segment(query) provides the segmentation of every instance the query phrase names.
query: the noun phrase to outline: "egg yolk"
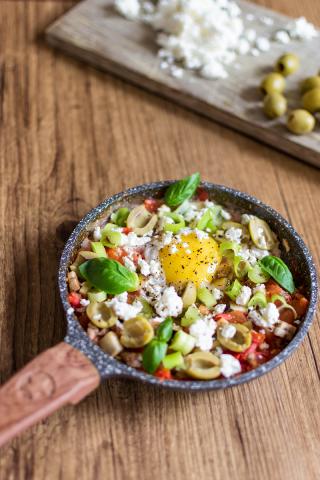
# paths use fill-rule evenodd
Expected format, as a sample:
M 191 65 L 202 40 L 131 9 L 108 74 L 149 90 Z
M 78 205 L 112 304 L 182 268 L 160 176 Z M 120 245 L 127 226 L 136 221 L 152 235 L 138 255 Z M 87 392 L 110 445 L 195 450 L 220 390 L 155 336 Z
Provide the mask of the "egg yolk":
M 181 236 L 181 241 L 174 240 L 168 245 L 162 248 L 159 253 L 160 260 L 164 271 L 167 282 L 181 287 L 191 280 L 198 288 L 204 282 L 211 282 L 213 278 L 215 270 L 221 259 L 217 242 L 210 237 L 199 239 L 195 233 L 192 233 Z

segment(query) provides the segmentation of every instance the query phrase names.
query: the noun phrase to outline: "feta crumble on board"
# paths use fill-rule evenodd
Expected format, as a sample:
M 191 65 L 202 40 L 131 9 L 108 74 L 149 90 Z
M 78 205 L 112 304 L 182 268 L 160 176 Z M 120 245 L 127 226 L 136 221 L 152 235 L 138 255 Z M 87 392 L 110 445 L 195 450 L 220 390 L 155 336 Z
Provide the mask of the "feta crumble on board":
M 245 30 L 245 23 L 253 21 L 255 17 L 251 13 L 243 14 L 237 3 L 232 0 L 160 0 L 155 4 L 141 0 L 114 0 L 115 7 L 120 14 L 131 20 L 142 21 L 150 25 L 158 34 L 156 38 L 159 49 L 160 67 L 174 77 L 179 79 L 183 77 L 185 69 L 197 71 L 202 77 L 210 79 L 224 79 L 228 77 L 227 66 L 233 64 L 238 55 L 250 54 L 255 57 L 270 49 L 270 39 L 286 44 L 288 39 L 309 40 L 319 35 L 314 26 L 303 17 L 292 21 L 288 24 L 286 29 L 288 37 L 283 34 L 269 34 L 270 38 L 264 37 L 257 38 L 256 31 L 252 28 Z M 274 23 L 273 19 L 263 15 L 259 20 L 261 24 L 271 27 Z

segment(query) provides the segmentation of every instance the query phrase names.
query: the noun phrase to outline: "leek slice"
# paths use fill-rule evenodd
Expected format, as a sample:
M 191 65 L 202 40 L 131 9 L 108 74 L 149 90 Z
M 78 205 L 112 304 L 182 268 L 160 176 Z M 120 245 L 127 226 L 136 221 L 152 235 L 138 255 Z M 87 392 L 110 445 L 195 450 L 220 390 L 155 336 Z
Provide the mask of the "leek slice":
M 236 279 L 235 279 L 233 283 L 225 290 L 225 292 L 231 299 L 231 300 L 235 301 L 241 290 L 242 286 L 240 282 Z
M 258 264 L 255 264 L 248 272 L 248 278 L 254 283 L 259 284 L 264 283 L 269 280 L 270 277 L 271 276 L 266 273 L 262 271 Z

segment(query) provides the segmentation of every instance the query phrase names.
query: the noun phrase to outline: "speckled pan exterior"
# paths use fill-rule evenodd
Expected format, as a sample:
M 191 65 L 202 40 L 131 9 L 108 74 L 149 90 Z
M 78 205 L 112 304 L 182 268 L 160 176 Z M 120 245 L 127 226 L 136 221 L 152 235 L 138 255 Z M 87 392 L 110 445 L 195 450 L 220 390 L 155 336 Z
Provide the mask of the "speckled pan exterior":
M 288 358 L 303 340 L 312 322 L 316 307 L 317 299 L 317 273 L 310 253 L 303 241 L 291 225 L 273 209 L 252 196 L 224 186 L 203 182 L 202 185 L 209 193 L 210 198 L 229 208 L 236 207 L 244 213 L 254 214 L 266 220 L 278 236 L 283 259 L 287 262 L 293 272 L 297 285 L 302 285 L 310 300 L 309 307 L 304 319 L 297 333 L 290 343 L 274 358 L 265 364 L 247 373 L 228 379 L 205 381 L 190 381 L 160 380 L 153 376 L 135 369 L 110 357 L 91 341 L 79 324 L 74 314 L 68 314 L 69 304 L 67 300 L 68 290 L 66 280 L 67 271 L 81 242 L 86 236 L 88 226 L 104 214 L 118 207 L 119 203 L 150 196 L 158 197 L 162 195 L 166 187 L 173 182 L 168 181 L 141 185 L 117 194 L 107 199 L 91 211 L 80 221 L 67 242 L 61 257 L 59 272 L 59 289 L 68 324 L 67 334 L 65 341 L 83 352 L 95 365 L 103 379 L 119 377 L 140 381 L 165 388 L 190 391 L 217 390 L 241 384 L 259 377 L 268 372 Z

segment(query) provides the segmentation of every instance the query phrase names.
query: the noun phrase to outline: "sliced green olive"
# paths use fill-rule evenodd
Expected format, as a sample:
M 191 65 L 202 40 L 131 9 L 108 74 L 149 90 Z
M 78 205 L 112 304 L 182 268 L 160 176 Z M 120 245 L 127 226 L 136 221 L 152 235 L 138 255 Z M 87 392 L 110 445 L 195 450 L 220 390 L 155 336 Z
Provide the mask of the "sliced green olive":
M 197 290 L 195 284 L 192 282 L 188 282 L 186 287 L 182 296 L 183 306 L 185 308 L 187 308 L 192 305 L 196 302 L 197 292 Z
M 270 250 L 274 247 L 275 243 L 274 235 L 269 226 L 265 221 L 257 217 L 252 216 L 249 223 L 249 230 L 251 238 L 253 242 L 258 248 L 263 249 Z
M 233 276 L 233 263 L 232 259 L 228 258 L 229 257 L 224 256 L 221 261 L 218 267 L 217 267 L 215 275 L 216 279 L 224 278 L 225 279 L 231 279 Z
M 215 355 L 209 352 L 195 352 L 185 357 L 185 371 L 187 375 L 193 378 L 201 380 L 209 380 L 214 379 L 219 377 L 221 372 L 220 366 L 220 362 L 219 358 Z
M 105 352 L 113 357 L 117 356 L 123 349 L 123 348 L 119 340 L 117 335 L 113 332 L 109 330 L 102 338 L 99 342 L 99 345 Z
M 154 331 L 151 325 L 146 318 L 141 316 L 137 316 L 124 322 L 124 326 L 120 341 L 123 346 L 127 348 L 140 348 L 149 343 L 152 339 L 154 335 Z
M 127 219 L 127 226 L 133 229 L 133 232 L 141 236 L 147 233 L 152 230 L 155 226 L 158 218 L 156 214 L 152 214 L 146 209 L 144 205 L 141 205 L 134 208 L 130 213 Z
M 91 302 L 86 309 L 87 315 L 92 323 L 99 328 L 106 328 L 111 327 L 116 324 L 117 318 L 112 309 L 107 306 L 106 303 Z
M 70 270 L 73 271 L 77 271 L 79 266 L 80 265 L 86 261 L 89 260 L 96 258 L 100 257 L 99 256 L 97 253 L 90 251 L 89 251 L 84 250 L 79 252 L 74 262 L 70 266 Z
M 250 331 L 247 327 L 242 324 L 236 324 L 238 323 L 229 324 L 235 327 L 236 331 L 232 338 L 226 338 L 223 334 L 223 330 L 226 325 L 226 322 L 218 322 L 217 337 L 218 340 L 223 347 L 234 352 L 242 352 L 249 348 L 251 344 L 252 340 L 252 336 Z

